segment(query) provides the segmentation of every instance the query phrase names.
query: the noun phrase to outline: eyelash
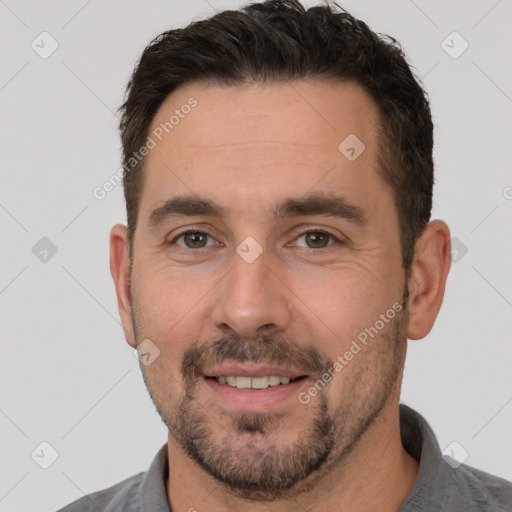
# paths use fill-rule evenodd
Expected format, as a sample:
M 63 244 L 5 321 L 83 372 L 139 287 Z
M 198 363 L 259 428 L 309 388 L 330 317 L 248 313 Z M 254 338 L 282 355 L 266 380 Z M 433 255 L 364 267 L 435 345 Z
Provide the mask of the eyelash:
M 343 243 L 341 240 L 331 233 L 327 231 L 320 229 L 309 229 L 298 234 L 295 238 L 296 239 L 308 234 L 311 233 L 326 235 L 331 238 L 334 242 Z M 196 234 L 200 234 L 208 236 L 213 239 L 213 237 L 208 233 L 203 231 L 197 230 L 188 230 L 179 234 L 170 241 L 167 245 L 176 245 L 176 241 L 186 235 L 191 233 Z M 210 246 L 195 249 L 178 246 L 181 250 L 185 252 L 192 251 L 197 251 L 201 249 L 206 249 Z M 326 249 L 335 244 L 331 243 L 325 247 L 318 248 L 304 247 L 305 249 L 309 249 L 314 251 L 318 251 L 322 249 Z

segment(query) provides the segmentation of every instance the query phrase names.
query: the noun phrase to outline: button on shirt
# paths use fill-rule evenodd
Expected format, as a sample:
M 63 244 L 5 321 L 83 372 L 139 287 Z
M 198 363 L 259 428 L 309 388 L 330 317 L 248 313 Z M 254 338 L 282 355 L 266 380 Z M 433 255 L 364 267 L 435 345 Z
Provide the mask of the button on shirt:
M 408 497 L 398 512 L 431 512 L 435 511 L 458 512 L 512 512 L 512 483 L 503 479 L 463 464 L 459 465 L 452 459 L 444 459 L 434 433 L 424 418 L 410 407 L 400 404 L 400 423 L 402 444 L 409 453 L 420 462 L 419 471 L 416 482 Z M 82 497 L 61 509 L 57 512 L 171 512 L 166 491 L 169 468 L 167 442 L 158 451 L 147 472 L 143 472 L 126 479 L 111 487 Z

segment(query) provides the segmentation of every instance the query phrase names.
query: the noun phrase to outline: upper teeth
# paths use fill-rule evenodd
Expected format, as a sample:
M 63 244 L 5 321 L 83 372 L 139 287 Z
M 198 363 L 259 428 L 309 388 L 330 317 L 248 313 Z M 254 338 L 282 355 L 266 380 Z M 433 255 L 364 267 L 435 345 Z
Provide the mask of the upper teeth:
M 291 381 L 290 377 L 270 376 L 257 377 L 237 376 L 220 376 L 216 379 L 222 384 L 227 384 L 233 387 L 236 387 L 240 389 L 264 389 L 270 386 L 276 386 L 280 384 L 287 384 Z

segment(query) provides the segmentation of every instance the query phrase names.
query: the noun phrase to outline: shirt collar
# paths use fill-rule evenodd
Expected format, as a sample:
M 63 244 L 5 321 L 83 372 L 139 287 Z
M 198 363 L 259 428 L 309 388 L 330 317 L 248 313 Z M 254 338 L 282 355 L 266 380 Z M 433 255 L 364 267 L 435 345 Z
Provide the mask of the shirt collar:
M 450 486 L 458 487 L 457 480 L 452 469 L 444 459 L 437 439 L 433 431 L 425 419 L 417 412 L 404 404 L 400 404 L 400 427 L 402 444 L 408 453 L 419 462 L 419 470 L 415 484 L 399 512 L 425 511 L 425 504 L 431 502 L 433 496 L 436 496 L 443 489 L 451 488 Z
M 139 502 L 138 504 L 140 512 L 171 512 L 167 495 L 167 483 L 169 471 L 168 450 L 168 446 L 166 442 L 159 450 L 153 460 L 141 483 L 139 495 Z

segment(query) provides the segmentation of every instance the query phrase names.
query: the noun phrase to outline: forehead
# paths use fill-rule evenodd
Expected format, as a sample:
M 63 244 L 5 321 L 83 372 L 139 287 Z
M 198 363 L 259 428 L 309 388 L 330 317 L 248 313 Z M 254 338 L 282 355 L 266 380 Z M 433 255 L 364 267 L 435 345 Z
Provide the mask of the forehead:
M 375 189 L 382 189 L 384 184 L 377 172 L 377 127 L 379 115 L 375 101 L 359 86 L 353 82 L 331 83 L 304 80 L 284 83 L 247 84 L 234 86 L 198 83 L 184 85 L 167 97 L 152 121 L 149 132 L 156 144 L 146 158 L 145 167 L 146 177 L 140 210 L 152 208 L 172 196 L 184 193 L 210 197 L 220 204 L 238 204 L 239 209 L 250 210 L 251 204 L 270 205 L 279 197 L 302 196 L 308 192 L 334 191 L 363 198 Z M 362 154 L 353 160 L 354 151 Z
M 305 146 L 320 145 L 328 149 L 336 148 L 343 138 L 351 133 L 357 134 L 371 145 L 372 131 L 379 119 L 378 108 L 372 98 L 355 82 L 334 83 L 306 80 L 296 81 L 247 84 L 233 86 L 202 83 L 193 83 L 182 86 L 169 95 L 158 110 L 151 124 L 150 133 L 172 119 L 173 125 L 171 130 L 162 137 L 169 141 L 174 140 L 176 150 L 194 145 L 205 149 L 209 146 L 219 152 L 225 146 L 225 151 L 232 151 L 234 145 L 247 144 L 240 150 L 249 151 L 251 142 L 255 151 L 254 143 L 280 143 L 290 145 L 289 151 L 297 150 L 293 145 Z M 198 103 L 192 109 L 186 105 L 193 102 Z

